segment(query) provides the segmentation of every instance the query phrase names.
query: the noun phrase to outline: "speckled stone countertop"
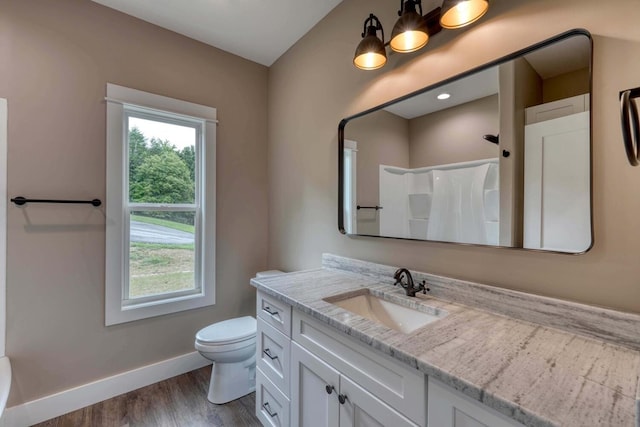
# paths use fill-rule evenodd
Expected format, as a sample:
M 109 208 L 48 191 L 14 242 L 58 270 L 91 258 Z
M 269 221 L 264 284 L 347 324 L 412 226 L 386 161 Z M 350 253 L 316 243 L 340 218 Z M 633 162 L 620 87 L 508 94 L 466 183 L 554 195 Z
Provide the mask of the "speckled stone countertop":
M 415 273 L 413 278 L 425 279 L 432 290 L 428 295 L 418 294 L 416 298 L 406 297 L 402 289 L 392 286 L 394 268 L 325 254 L 323 258 L 323 268 L 252 280 L 254 286 L 346 334 L 431 376 L 517 421 L 527 426 L 619 426 L 640 427 L 637 417 L 640 410 L 640 354 L 633 339 L 633 331 L 637 332 L 636 340 L 640 340 L 640 316 L 595 308 L 546 298 L 524 294 L 472 283 L 440 278 L 423 273 Z M 446 316 L 409 334 L 403 334 L 349 312 L 324 300 L 348 292 L 362 292 L 362 288 L 397 303 L 429 312 L 445 310 Z M 535 313 L 539 311 L 535 304 L 552 305 L 558 319 L 575 315 L 577 319 L 568 319 L 567 325 L 557 325 L 550 314 L 550 326 L 525 320 L 533 304 Z M 494 294 L 496 299 L 515 298 L 522 302 L 523 310 L 518 311 L 506 303 L 508 315 L 470 304 L 485 299 Z M 469 304 L 464 304 L 454 298 L 444 298 L 454 291 L 455 286 L 468 288 L 464 297 Z M 618 329 L 622 330 L 620 340 L 625 346 L 616 344 Z M 592 332 L 604 335 L 604 339 L 591 338 Z

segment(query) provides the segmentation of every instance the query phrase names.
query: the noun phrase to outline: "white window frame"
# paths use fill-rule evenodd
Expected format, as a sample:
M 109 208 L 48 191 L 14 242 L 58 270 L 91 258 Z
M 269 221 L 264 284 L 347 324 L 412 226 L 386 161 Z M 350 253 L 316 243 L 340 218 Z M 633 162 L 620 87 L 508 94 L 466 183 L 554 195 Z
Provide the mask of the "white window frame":
M 216 134 L 217 112 L 214 108 L 153 94 L 108 83 L 107 89 L 107 165 L 106 238 L 105 321 L 108 326 L 211 305 L 215 304 L 215 206 L 216 186 L 215 178 L 216 152 Z M 198 193 L 194 204 L 172 205 L 129 203 L 128 162 L 128 120 L 131 116 L 172 123 L 189 123 L 196 127 L 200 154 L 196 168 L 196 176 Z M 195 220 L 197 233 L 195 237 L 196 259 L 195 266 L 196 288 L 191 290 L 132 299 L 128 299 L 129 216 L 131 210 L 183 210 L 196 212 Z
M 357 172 L 357 142 L 352 140 L 344 140 L 344 158 L 345 158 L 343 174 L 344 178 L 344 199 L 343 203 L 344 209 L 344 227 L 347 234 L 357 234 Z

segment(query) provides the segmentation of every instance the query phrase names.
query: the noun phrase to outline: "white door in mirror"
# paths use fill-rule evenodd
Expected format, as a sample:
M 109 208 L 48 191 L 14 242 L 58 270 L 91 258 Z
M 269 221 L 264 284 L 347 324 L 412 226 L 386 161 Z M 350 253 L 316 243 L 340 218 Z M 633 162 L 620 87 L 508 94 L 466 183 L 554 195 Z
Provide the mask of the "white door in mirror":
M 524 248 L 541 249 L 575 253 L 586 251 L 591 245 L 590 176 L 589 112 L 588 111 L 525 126 L 524 215 Z

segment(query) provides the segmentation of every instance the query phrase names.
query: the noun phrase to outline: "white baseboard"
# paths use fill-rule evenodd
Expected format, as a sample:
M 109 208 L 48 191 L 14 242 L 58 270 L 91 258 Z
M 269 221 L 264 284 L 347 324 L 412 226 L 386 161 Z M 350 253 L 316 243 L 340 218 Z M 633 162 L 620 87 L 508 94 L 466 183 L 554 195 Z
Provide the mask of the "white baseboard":
M 102 401 L 127 392 L 206 366 L 212 363 L 197 352 L 192 352 L 183 355 L 122 373 L 67 390 L 16 406 L 7 408 L 0 422 L 0 427 L 24 427 L 39 423 Z

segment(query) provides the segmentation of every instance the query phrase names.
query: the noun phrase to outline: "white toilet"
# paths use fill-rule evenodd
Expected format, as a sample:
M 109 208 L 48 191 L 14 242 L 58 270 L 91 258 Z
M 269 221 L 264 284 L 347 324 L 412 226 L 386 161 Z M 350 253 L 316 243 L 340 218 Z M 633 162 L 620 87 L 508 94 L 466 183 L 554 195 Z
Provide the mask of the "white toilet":
M 211 378 L 208 394 L 208 400 L 213 403 L 218 404 L 226 403 L 248 394 L 255 390 L 255 370 L 256 362 L 255 358 L 256 344 L 256 319 L 250 316 L 231 319 L 216 323 L 206 327 L 197 332 L 195 340 L 195 347 L 201 355 L 213 362 Z
M 213 362 L 211 378 L 208 394 L 208 401 L 217 404 L 223 404 L 241 397 L 255 391 L 256 347 L 256 318 L 249 316 L 234 318 L 212 324 L 198 331 L 195 337 L 195 349 L 199 351 L 202 356 Z M 255 277 L 264 277 L 282 274 L 282 271 L 272 270 L 258 273 Z

